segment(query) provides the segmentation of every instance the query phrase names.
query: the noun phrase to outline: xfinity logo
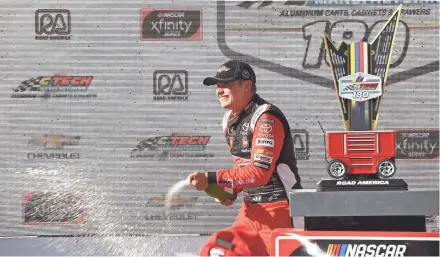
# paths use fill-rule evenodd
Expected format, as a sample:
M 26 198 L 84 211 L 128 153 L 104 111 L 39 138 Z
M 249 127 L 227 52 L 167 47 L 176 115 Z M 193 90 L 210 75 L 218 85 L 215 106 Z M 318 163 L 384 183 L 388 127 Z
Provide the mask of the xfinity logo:
M 141 9 L 141 32 L 142 30 L 141 39 L 144 40 L 201 40 L 202 36 L 202 10 L 177 10 L 179 11 L 164 9 Z
M 175 22 L 173 21 L 168 21 L 168 22 L 163 18 L 159 19 L 161 20 L 155 22 L 151 22 L 152 26 L 153 27 L 149 30 L 155 30 L 160 35 L 162 31 L 166 31 L 165 33 L 166 37 L 168 35 L 180 36 L 182 31 L 184 34 L 188 33 L 190 27 L 192 23 L 191 21 L 189 22 L 183 21 L 181 18 L 180 20 Z M 173 30 L 170 29 L 173 28 Z
M 425 160 L 438 160 L 439 152 L 439 129 L 428 129 L 399 129 L 395 130 L 396 132 L 396 159 L 402 159 Z

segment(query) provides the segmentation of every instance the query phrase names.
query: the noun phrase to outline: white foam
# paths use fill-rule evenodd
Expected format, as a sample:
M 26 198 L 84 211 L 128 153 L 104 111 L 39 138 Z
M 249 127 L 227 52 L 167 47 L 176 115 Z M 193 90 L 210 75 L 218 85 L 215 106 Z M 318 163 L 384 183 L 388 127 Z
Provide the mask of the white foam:
M 187 181 L 186 179 L 178 182 L 169 189 L 165 200 L 165 206 L 167 210 L 169 209 L 171 204 L 171 200 L 174 194 L 175 194 L 181 191 L 184 187 L 188 185 Z
M 294 233 L 285 233 L 291 236 L 298 241 L 303 245 L 308 255 L 310 255 L 316 257 L 331 257 L 328 255 L 320 249 L 318 245 L 310 242 L 307 238 L 304 237 Z

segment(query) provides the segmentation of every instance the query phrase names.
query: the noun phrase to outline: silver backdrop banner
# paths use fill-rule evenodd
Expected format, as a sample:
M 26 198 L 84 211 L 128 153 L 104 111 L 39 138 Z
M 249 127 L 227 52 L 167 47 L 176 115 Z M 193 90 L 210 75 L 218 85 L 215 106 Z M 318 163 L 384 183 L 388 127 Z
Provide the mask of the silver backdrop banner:
M 191 172 L 233 167 L 221 126 L 224 110 L 219 106 L 213 88 L 203 86 L 202 81 L 205 76 L 213 75 L 222 63 L 231 58 L 247 61 L 253 66 L 257 75 L 258 94 L 281 108 L 289 120 L 294 137 L 299 169 L 305 188 L 314 188 L 320 179 L 327 178 L 323 134 L 318 121 L 329 131 L 344 130 L 322 39 L 324 29 L 335 42 L 371 41 L 398 5 L 371 5 L 352 2 L 342 5 L 330 5 L 325 1 L 122 1 L 111 0 L 92 1 L 1 1 L 0 6 L 1 33 L 0 42 L 0 123 L 0 204 L 0 236 L 109 234 L 114 235 L 181 234 L 206 234 L 227 227 L 235 220 L 242 197 L 231 207 L 221 206 L 203 193 L 185 188 L 173 202 L 169 212 L 164 207 L 164 196 L 172 185 L 185 178 Z M 438 159 L 439 65 L 439 5 L 427 0 L 425 5 L 404 1 L 377 129 L 395 129 L 400 131 L 396 147 L 399 151 L 396 177 L 405 179 L 411 188 L 438 188 Z

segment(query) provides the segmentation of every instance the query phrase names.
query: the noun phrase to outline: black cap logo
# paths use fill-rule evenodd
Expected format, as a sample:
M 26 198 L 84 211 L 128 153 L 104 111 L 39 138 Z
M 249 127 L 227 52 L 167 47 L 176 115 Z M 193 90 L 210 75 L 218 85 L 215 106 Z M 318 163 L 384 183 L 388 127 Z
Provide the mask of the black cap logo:
M 245 70 L 243 70 L 242 73 L 242 77 L 245 79 L 249 79 L 250 78 L 250 74 L 249 71 Z
M 231 69 L 227 67 L 223 65 L 224 66 L 221 66 L 217 73 L 218 74 L 222 72 L 225 72 L 230 70 Z

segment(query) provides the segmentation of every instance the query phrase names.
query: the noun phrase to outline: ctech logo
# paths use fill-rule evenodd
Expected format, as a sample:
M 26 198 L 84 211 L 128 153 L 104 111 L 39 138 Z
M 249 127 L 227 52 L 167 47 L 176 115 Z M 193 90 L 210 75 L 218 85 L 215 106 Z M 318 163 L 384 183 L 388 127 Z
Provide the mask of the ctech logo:
M 214 154 L 205 151 L 207 145 L 210 139 L 210 136 L 206 136 L 198 135 L 192 136 L 176 133 L 171 134 L 173 135 L 167 136 L 151 137 L 141 141 L 131 152 L 130 158 L 152 158 L 156 160 L 181 159 L 213 158 Z
M 13 89 L 14 93 L 12 94 L 12 98 L 96 98 L 98 94 L 93 94 L 87 93 L 93 79 L 93 76 L 80 76 L 58 75 L 52 76 L 41 76 L 36 78 L 32 78 L 28 80 L 22 81 L 20 85 Z
M 389 75 L 386 82 L 387 86 L 431 73 L 439 70 L 439 62 L 437 57 L 411 59 L 407 58 L 407 53 L 415 52 L 420 56 L 429 55 L 432 49 L 437 49 L 437 43 L 428 43 L 423 38 L 431 37 L 433 31 L 437 31 L 439 27 L 437 18 L 439 1 L 423 1 L 413 0 L 391 1 L 359 1 L 355 0 L 341 1 L 321 0 L 299 1 L 243 1 L 238 4 L 234 1 L 218 0 L 217 5 L 217 41 L 220 51 L 228 58 L 242 60 L 253 66 L 316 85 L 332 89 L 334 85 L 330 70 L 330 63 L 326 54 L 323 36 L 325 31 L 332 40 L 338 44 L 343 41 L 347 43 L 354 42 L 372 42 L 400 3 L 405 5 L 401 13 L 403 18 L 399 22 L 397 29 L 396 38 L 391 58 Z M 263 49 L 272 49 L 275 44 L 279 51 L 263 53 Z M 259 44 L 256 48 L 246 47 L 250 44 Z
M 81 136 L 67 136 L 60 134 L 45 134 L 44 136 L 31 138 L 28 143 L 30 145 L 42 146 L 45 149 L 55 150 L 59 150 L 64 148 L 64 146 L 78 146 Z M 36 159 L 80 159 L 80 153 L 70 152 L 62 152 L 31 152 L 27 153 L 27 159 L 35 160 Z
M 167 9 L 141 9 L 141 40 L 149 41 L 160 40 L 167 41 L 165 40 L 176 41 L 193 41 L 202 39 L 202 10 L 189 10 Z

